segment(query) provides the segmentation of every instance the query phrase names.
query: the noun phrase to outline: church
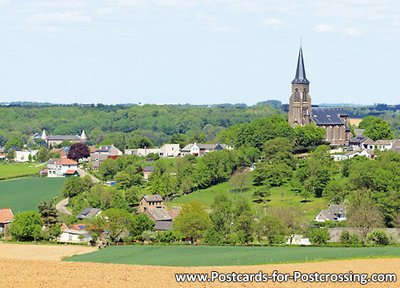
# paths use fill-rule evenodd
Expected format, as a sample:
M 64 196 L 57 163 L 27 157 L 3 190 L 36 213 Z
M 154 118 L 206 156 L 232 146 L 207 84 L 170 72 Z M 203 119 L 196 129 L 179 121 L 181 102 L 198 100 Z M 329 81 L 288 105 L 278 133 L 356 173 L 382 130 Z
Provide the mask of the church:
M 347 112 L 343 108 L 312 107 L 311 102 L 311 98 L 309 94 L 309 89 L 310 83 L 306 77 L 306 75 L 302 48 L 300 47 L 295 78 L 292 82 L 292 92 L 289 103 L 289 108 L 288 119 L 289 123 L 292 127 L 301 126 L 312 123 L 312 124 L 326 129 L 326 137 L 325 141 L 330 143 L 332 145 L 347 145 L 351 138 L 350 124 Z

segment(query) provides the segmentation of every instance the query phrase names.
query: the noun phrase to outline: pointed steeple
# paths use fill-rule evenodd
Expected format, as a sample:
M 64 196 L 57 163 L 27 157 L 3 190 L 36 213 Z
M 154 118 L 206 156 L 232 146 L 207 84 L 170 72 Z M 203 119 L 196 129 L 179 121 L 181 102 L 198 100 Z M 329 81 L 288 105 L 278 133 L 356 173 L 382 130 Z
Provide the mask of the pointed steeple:
M 42 134 L 41 139 L 43 140 L 47 140 L 47 136 L 45 131 L 44 128 Z
M 81 140 L 87 140 L 86 134 L 85 133 L 83 129 L 80 137 Z
M 307 80 L 306 75 L 305 69 L 303 55 L 302 48 L 300 45 L 300 49 L 298 59 L 296 74 L 295 78 L 292 82 L 292 84 L 308 84 L 311 83 Z

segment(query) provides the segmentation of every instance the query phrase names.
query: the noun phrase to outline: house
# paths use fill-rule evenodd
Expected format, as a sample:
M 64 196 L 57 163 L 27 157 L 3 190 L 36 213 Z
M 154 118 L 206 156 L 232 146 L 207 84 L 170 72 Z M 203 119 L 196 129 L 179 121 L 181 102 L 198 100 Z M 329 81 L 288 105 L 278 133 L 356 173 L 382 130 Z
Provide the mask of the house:
M 115 159 L 121 155 L 123 154 L 120 150 L 113 145 L 104 145 L 97 148 L 92 148 L 90 152 L 90 164 L 92 169 L 97 170 L 98 168 L 104 160 L 111 158 L 111 159 Z
M 152 173 L 155 168 L 154 166 L 145 166 L 143 170 L 143 175 L 145 180 L 149 180 L 148 179 Z
M 98 216 L 101 212 L 101 210 L 96 208 L 84 208 L 80 214 L 76 217 L 80 220 L 87 219 L 91 219 Z
M 179 144 L 164 144 L 160 149 L 160 150 L 159 154 L 160 158 L 177 158 L 180 153 L 180 149 Z
M 48 148 L 57 146 L 63 142 L 64 141 L 68 141 L 74 143 L 85 143 L 87 142 L 87 138 L 85 133 L 84 130 L 82 132 L 80 136 L 76 135 L 53 135 L 47 136 L 45 130 L 43 130 L 41 138 L 43 140 L 47 143 Z
M 397 140 L 393 140 L 393 144 L 390 150 L 394 151 L 399 153 L 400 151 L 400 139 L 395 139 Z
M 91 234 L 93 233 L 90 231 L 84 230 L 64 229 L 60 235 L 57 239 L 58 242 L 71 243 L 82 243 L 91 241 L 92 239 Z
M 364 149 L 373 151 L 375 148 L 375 142 L 371 139 L 368 137 L 361 136 L 357 136 L 349 141 L 349 147 L 351 147 L 353 151 L 360 150 L 364 150 Z
M 225 144 L 210 144 L 192 143 L 194 144 L 189 144 L 182 148 L 180 152 L 181 152 L 181 156 L 183 157 L 187 155 L 194 155 L 200 157 L 210 152 L 215 151 L 220 151 L 226 149 L 232 150 L 231 149 L 233 148 Z
M 66 147 L 62 148 L 54 148 L 49 151 L 52 152 L 60 152 L 60 157 L 63 158 L 67 158 L 67 154 L 66 149 L 67 151 Z M 69 152 L 69 149 L 68 150 Z
M 78 164 L 76 161 L 66 158 L 62 158 L 64 159 L 51 159 L 47 162 L 48 176 L 49 177 L 68 177 L 73 175 L 80 176 L 77 174 Z
M 163 203 L 163 200 L 161 196 L 159 195 L 146 195 L 144 194 L 140 200 L 139 209 L 140 213 L 143 213 L 149 209 L 153 209 L 158 208 L 166 209 L 166 207 Z
M 144 212 L 148 217 L 154 221 L 155 221 L 155 230 L 158 231 L 166 231 L 171 230 L 173 229 L 172 224 L 172 218 L 167 211 L 162 208 L 156 208 L 154 209 L 148 209 Z
M 137 155 L 143 157 L 147 156 L 149 154 L 158 154 L 160 158 L 173 158 L 177 157 L 180 153 L 180 149 L 179 144 L 165 144 L 160 148 L 153 148 L 149 149 L 147 148 L 129 149 L 125 149 L 125 154 L 128 155 Z
M 9 208 L 5 208 L 0 210 L 0 234 L 6 234 L 7 229 L 9 225 L 12 221 L 14 216 L 12 210 Z
M 389 150 L 391 149 L 393 145 L 395 140 L 378 140 L 375 142 L 376 148 L 377 149 L 379 149 L 381 151 Z
M 314 219 L 314 221 L 321 222 L 329 221 L 338 222 L 343 221 L 347 219 L 346 215 L 347 211 L 345 205 L 336 205 L 332 204 L 331 206 L 330 204 L 327 210 L 321 210 L 318 214 Z
M 334 161 L 340 161 L 349 159 L 353 158 L 357 156 L 361 156 L 366 157 L 370 159 L 374 158 L 374 155 L 366 150 L 363 150 L 359 151 L 354 151 L 343 154 L 335 154 L 331 156 L 334 158 Z

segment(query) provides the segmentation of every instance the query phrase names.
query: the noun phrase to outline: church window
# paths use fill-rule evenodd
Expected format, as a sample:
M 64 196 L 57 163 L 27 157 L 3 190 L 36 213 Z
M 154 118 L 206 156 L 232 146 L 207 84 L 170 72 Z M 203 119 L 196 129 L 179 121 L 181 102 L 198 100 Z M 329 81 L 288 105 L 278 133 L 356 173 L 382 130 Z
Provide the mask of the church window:
M 302 102 L 307 102 L 307 91 L 304 87 L 303 93 L 302 97 L 303 96 Z
M 295 89 L 294 98 L 294 102 L 300 102 L 300 93 L 299 93 L 297 88 Z

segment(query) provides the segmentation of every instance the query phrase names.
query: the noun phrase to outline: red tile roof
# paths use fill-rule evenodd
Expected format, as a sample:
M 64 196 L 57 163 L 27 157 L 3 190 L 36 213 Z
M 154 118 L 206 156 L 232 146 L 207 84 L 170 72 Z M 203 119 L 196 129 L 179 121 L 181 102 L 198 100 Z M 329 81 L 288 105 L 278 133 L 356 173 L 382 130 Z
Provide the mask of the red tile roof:
M 64 223 L 62 223 L 61 227 L 60 225 L 60 230 L 68 229 L 68 226 Z
M 68 170 L 64 173 L 67 175 L 72 175 L 76 173 L 78 171 L 76 170 Z
M 0 212 L 0 223 L 4 223 L 9 222 L 13 219 L 13 214 L 11 209 L 9 208 L 4 208 L 6 209 L 1 209 Z
M 65 158 L 58 160 L 56 163 L 56 164 L 61 165 L 75 165 L 79 164 L 75 161 L 70 159 L 63 159 Z

